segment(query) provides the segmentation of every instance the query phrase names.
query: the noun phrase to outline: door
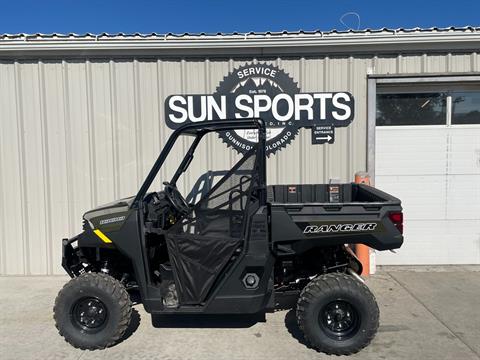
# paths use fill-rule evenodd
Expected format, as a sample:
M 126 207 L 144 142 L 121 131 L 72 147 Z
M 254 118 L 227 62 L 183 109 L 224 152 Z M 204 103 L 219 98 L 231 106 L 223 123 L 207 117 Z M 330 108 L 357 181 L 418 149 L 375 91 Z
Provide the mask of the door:
M 195 205 L 189 214 L 175 224 L 168 232 L 166 237 L 170 261 L 173 268 L 176 287 L 181 305 L 201 304 L 205 301 L 215 281 L 230 262 L 235 251 L 243 246 L 246 230 L 246 221 L 248 217 L 258 206 L 258 201 L 252 194 L 252 188 L 256 187 L 259 175 L 256 148 L 253 148 L 229 171 L 210 189 L 206 193 Z M 213 176 L 219 173 L 218 172 L 205 174 L 195 185 L 193 191 L 198 187 L 201 191 L 205 191 L 205 186 L 209 188 Z M 196 198 L 193 194 L 188 198 Z
M 377 99 L 375 186 L 402 199 L 405 220 L 404 233 L 405 239 L 403 247 L 394 254 L 387 252 L 377 253 L 377 264 L 480 264 L 480 90 L 470 87 L 464 90 L 457 86 L 441 85 L 429 89 L 395 88 L 379 89 Z

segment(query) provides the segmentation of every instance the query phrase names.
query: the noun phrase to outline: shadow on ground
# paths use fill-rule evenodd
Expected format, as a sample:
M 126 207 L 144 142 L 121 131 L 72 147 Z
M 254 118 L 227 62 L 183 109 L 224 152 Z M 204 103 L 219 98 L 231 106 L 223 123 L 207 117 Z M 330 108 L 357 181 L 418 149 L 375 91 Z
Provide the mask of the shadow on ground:
M 213 315 L 195 314 L 181 315 L 177 314 L 173 315 L 165 315 L 152 315 L 152 325 L 157 328 L 249 328 L 259 322 L 265 322 L 266 320 L 264 314 L 246 315 Z
M 287 329 L 291 336 L 297 340 L 300 343 L 306 346 L 308 346 L 305 340 L 302 332 L 298 326 L 295 309 L 290 309 L 286 314 L 284 322 Z
M 115 345 L 119 344 L 127 339 L 135 333 L 139 326 L 140 325 L 141 317 L 138 311 L 134 308 L 132 308 L 132 312 L 131 319 L 130 323 L 126 330 L 124 334 L 115 344 Z

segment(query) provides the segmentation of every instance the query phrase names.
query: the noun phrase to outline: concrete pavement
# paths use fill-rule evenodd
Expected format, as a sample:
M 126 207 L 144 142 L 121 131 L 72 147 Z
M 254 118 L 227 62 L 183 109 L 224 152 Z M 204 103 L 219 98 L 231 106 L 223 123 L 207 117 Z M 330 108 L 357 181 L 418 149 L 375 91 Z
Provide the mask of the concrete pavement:
M 155 319 L 156 328 L 152 326 L 151 317 L 143 311 L 142 306 L 137 306 L 131 332 L 124 341 L 111 348 L 100 351 L 81 351 L 69 346 L 57 333 L 52 321 L 52 307 L 55 296 L 67 278 L 63 277 L 0 277 L 0 356 L 1 360 L 20 359 L 150 359 L 178 360 L 245 359 L 326 359 L 330 357 L 304 347 L 302 337 L 296 325 L 293 311 L 280 311 L 267 315 L 267 321 L 254 324 L 223 319 L 179 319 L 163 318 Z M 384 268 L 366 281 L 378 299 L 381 313 L 381 324 L 377 336 L 369 347 L 349 359 L 480 359 L 480 267 L 455 267 Z

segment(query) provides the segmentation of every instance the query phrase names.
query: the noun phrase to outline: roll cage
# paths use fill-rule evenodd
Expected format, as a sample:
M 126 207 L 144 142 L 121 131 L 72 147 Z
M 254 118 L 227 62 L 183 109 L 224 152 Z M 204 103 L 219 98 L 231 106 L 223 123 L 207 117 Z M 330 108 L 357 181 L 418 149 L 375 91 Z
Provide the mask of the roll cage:
M 249 118 L 247 119 L 230 119 L 197 123 L 188 123 L 175 130 L 169 138 L 130 206 L 131 209 L 139 207 L 148 190 L 168 156 L 178 138 L 182 135 L 194 136 L 195 138 L 184 157 L 172 178 L 171 183 L 174 185 L 180 176 L 188 167 L 193 157 L 194 152 L 204 135 L 211 132 L 225 131 L 227 130 L 254 129 L 258 130 L 258 137 L 257 156 L 259 163 L 259 168 L 258 181 L 259 185 L 258 194 L 261 204 L 265 204 L 266 200 L 266 151 L 266 124 L 262 119 L 256 118 Z

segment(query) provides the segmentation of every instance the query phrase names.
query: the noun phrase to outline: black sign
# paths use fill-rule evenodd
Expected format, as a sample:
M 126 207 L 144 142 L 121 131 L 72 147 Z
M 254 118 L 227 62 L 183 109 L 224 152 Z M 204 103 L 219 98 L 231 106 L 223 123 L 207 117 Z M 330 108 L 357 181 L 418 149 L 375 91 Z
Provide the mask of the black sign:
M 267 122 L 267 154 L 271 154 L 284 147 L 292 141 L 301 127 L 331 127 L 332 131 L 330 135 L 333 139 L 318 143 L 330 143 L 334 141 L 333 128 L 349 126 L 354 117 L 354 98 L 349 92 L 311 92 L 301 93 L 297 84 L 287 73 L 273 65 L 265 64 L 248 64 L 233 71 L 221 81 L 214 94 L 174 95 L 167 97 L 165 104 L 165 113 L 167 125 L 174 130 L 187 122 L 199 122 L 213 120 L 251 118 L 261 118 Z M 241 152 L 247 152 L 258 140 L 257 130 L 236 130 L 234 131 L 224 131 L 219 134 L 226 144 Z
M 335 128 L 331 125 L 325 126 L 319 125 L 315 125 L 317 126 L 312 127 L 312 144 L 324 144 L 326 143 L 333 144 L 335 140 Z

